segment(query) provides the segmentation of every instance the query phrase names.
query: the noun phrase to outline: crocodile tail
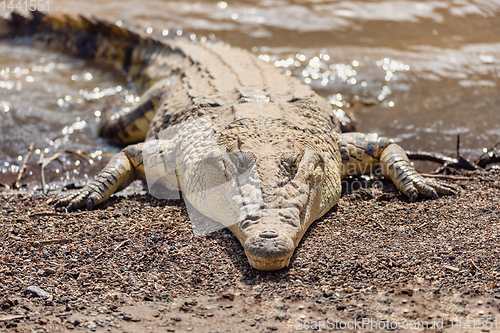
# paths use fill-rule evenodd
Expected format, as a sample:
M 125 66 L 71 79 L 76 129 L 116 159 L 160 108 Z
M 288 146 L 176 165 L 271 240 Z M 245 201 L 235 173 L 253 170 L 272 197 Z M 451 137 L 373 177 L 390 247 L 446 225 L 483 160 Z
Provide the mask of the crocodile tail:
M 120 70 L 133 77 L 138 77 L 143 69 L 157 53 L 169 48 L 166 44 L 149 36 L 145 36 L 124 27 L 120 25 L 97 19 L 65 14 L 55 15 L 48 15 L 35 10 L 29 18 L 13 12 L 8 18 L 0 18 L 0 39 L 12 39 L 26 37 L 32 38 L 35 44 L 41 44 L 54 50 L 89 59 L 107 60 Z

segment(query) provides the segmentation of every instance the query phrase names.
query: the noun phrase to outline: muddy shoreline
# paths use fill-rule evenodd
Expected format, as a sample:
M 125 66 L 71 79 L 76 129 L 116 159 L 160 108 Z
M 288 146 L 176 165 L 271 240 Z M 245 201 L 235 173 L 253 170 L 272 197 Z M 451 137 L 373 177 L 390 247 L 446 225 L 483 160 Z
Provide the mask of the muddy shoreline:
M 114 196 L 108 203 L 93 211 L 70 213 L 55 211 L 49 202 L 53 196 L 30 195 L 6 190 L 0 194 L 0 331 L 17 332 L 89 331 L 106 332 L 169 332 L 202 331 L 233 332 L 293 331 L 327 325 L 325 329 L 340 328 L 335 322 L 353 323 L 364 318 L 380 325 L 420 321 L 440 325 L 447 331 L 457 331 L 457 323 L 470 319 L 469 331 L 478 331 L 479 318 L 491 318 L 484 327 L 493 333 L 500 318 L 500 207 L 500 171 L 462 173 L 459 180 L 448 180 L 462 188 L 457 196 L 410 203 L 386 181 L 382 189 L 365 188 L 343 196 L 338 206 L 311 227 L 296 251 L 289 267 L 278 272 L 266 273 L 256 271 L 250 267 L 239 243 L 228 230 L 222 230 L 207 236 L 194 236 L 183 201 L 158 200 L 148 195 Z M 476 319 L 476 330 L 472 325 L 472 319 Z

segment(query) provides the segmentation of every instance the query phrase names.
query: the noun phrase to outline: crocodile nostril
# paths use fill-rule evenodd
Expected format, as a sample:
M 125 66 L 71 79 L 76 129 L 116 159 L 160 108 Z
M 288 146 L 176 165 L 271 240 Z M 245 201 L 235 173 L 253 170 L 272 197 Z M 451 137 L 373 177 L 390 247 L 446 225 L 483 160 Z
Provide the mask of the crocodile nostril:
M 264 238 L 265 238 L 269 239 L 278 237 L 278 234 L 274 231 L 264 231 L 259 234 L 259 237 Z

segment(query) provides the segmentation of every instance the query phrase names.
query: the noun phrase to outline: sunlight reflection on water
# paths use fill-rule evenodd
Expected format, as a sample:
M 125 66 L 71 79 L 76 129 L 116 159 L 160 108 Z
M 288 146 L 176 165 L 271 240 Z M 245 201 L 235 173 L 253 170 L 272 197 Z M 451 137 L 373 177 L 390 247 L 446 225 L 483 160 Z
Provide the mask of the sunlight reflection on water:
M 422 149 L 454 154 L 456 134 L 462 135 L 463 154 L 478 155 L 483 147 L 490 147 L 500 140 L 500 96 L 498 92 L 500 71 L 500 3 L 494 0 L 342 1 L 303 1 L 299 3 L 287 0 L 245 1 L 111 1 L 95 0 L 82 2 L 74 1 L 51 0 L 50 13 L 66 12 L 97 16 L 167 38 L 181 36 L 195 40 L 219 40 L 251 50 L 255 55 L 309 84 L 336 107 L 353 111 L 358 117 L 360 131 L 374 131 L 393 138 L 409 150 Z M 1 43 L 0 52 L 0 183 L 8 183 L 17 172 L 30 142 L 37 142 L 35 156 L 29 161 L 34 170 L 41 151 L 50 156 L 60 150 L 80 151 L 93 155 L 98 151 L 110 154 L 119 149 L 98 138 L 97 125 L 102 111 L 109 107 L 108 99 L 133 103 L 137 99 L 130 84 L 109 68 L 47 51 Z M 62 160 L 67 172 L 55 180 L 75 176 L 75 161 L 80 160 L 78 167 L 81 178 L 102 167 L 101 163 L 90 164 L 76 154 Z M 48 172 L 62 169 L 55 163 L 48 168 Z

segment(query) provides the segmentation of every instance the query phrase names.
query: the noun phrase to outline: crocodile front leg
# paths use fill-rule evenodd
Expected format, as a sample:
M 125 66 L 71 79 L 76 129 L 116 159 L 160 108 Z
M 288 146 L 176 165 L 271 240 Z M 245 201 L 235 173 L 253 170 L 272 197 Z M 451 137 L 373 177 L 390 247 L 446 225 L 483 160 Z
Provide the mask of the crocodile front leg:
M 89 182 L 86 186 L 79 190 L 62 197 L 56 202 L 56 207 L 67 206 L 68 212 L 85 206 L 89 209 L 106 201 L 112 194 L 125 188 L 133 181 L 137 179 L 144 179 L 144 171 L 142 153 L 142 144 L 128 146 L 119 153 L 114 156 L 107 165 L 93 181 Z
M 440 195 L 452 195 L 456 193 L 456 188 L 450 185 L 436 181 L 432 179 L 426 179 L 413 168 L 404 150 L 390 139 L 380 137 L 376 134 L 348 133 L 340 135 L 339 145 L 341 150 L 342 159 L 343 163 L 341 167 L 341 176 L 367 174 L 373 173 L 379 165 L 384 175 L 389 177 L 400 191 L 410 198 L 410 201 L 415 201 L 420 193 L 428 197 L 436 198 Z

